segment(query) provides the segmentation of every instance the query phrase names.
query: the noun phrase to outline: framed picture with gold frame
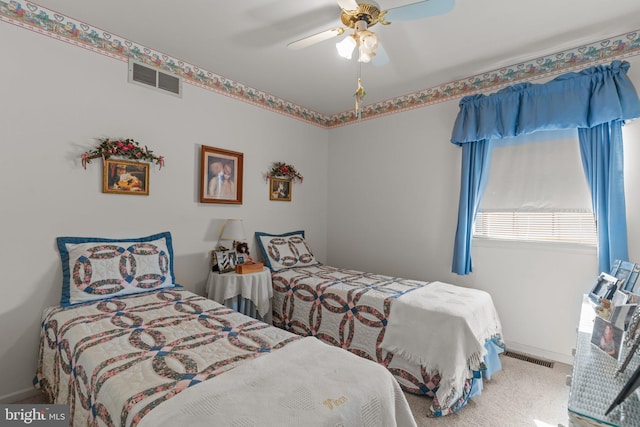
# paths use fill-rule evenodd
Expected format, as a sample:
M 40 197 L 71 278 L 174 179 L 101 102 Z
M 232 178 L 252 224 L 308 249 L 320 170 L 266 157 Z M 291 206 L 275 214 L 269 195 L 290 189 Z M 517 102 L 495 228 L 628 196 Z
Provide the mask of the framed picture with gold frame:
M 201 150 L 200 189 L 200 202 L 206 203 L 242 204 L 243 174 L 243 153 L 202 145 Z
M 291 191 L 292 179 L 276 178 L 271 177 L 270 180 L 270 194 L 270 200 L 283 201 L 291 201 Z
M 106 159 L 103 168 L 103 193 L 109 193 L 139 195 L 149 195 L 149 177 L 150 165 L 149 163 L 110 159 Z

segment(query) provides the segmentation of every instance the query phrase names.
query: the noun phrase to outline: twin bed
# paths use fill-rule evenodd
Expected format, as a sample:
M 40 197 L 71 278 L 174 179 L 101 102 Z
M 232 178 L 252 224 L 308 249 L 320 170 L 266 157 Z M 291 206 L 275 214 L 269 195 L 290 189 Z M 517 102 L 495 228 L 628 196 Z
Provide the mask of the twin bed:
M 500 321 L 489 293 L 439 282 L 428 282 L 398 278 L 323 265 L 316 260 L 302 230 L 284 234 L 256 233 L 256 238 L 264 260 L 272 272 L 273 291 L 273 324 L 302 336 L 315 336 L 324 342 L 380 364 L 390 371 L 406 392 L 433 397 L 430 416 L 443 416 L 456 412 L 482 390 L 482 373 L 487 380 L 500 366 L 499 355 L 503 350 Z
M 301 337 L 264 323 L 185 290 L 169 289 L 64 308 L 51 308 L 44 314 L 36 383 L 53 403 L 69 403 L 72 425 L 173 427 L 183 425 L 249 426 L 268 425 L 297 426 L 347 425 L 410 426 L 415 424 L 404 396 L 392 376 L 376 363 L 363 364 L 360 358 L 309 337 Z M 367 388 L 354 387 L 355 383 Z
M 481 388 L 480 372 L 494 369 L 488 357 L 500 350 L 500 326 L 491 300 L 480 294 L 460 294 L 457 287 L 427 285 L 423 283 L 331 268 L 317 263 L 300 232 L 277 236 L 257 233 L 258 242 L 274 275 L 274 326 L 266 324 L 175 285 L 171 234 L 163 233 L 137 239 L 57 238 L 63 267 L 63 287 L 61 306 L 48 308 L 43 315 L 37 374 L 33 382 L 54 403 L 69 403 L 72 425 L 172 426 L 177 425 L 323 425 L 416 426 L 402 390 L 433 396 L 432 415 L 445 415 L 461 408 L 469 397 Z M 472 307 L 471 316 L 458 316 L 451 329 L 464 331 L 460 333 L 445 329 L 428 339 L 447 341 L 449 335 L 462 339 L 463 347 L 438 341 L 405 348 L 406 333 L 419 343 L 430 328 L 416 334 L 415 325 L 437 319 L 419 317 L 414 325 L 411 320 L 435 294 L 450 294 L 465 300 L 460 313 Z M 457 350 L 455 372 L 444 371 L 447 366 L 421 359 Z M 410 331 L 391 320 L 409 317 Z M 436 290 L 416 298 L 407 298 L 430 286 Z M 420 353 L 426 347 L 445 349 L 441 351 Z M 449 310 L 438 315 L 455 318 Z M 481 332 L 474 324 L 483 324 Z

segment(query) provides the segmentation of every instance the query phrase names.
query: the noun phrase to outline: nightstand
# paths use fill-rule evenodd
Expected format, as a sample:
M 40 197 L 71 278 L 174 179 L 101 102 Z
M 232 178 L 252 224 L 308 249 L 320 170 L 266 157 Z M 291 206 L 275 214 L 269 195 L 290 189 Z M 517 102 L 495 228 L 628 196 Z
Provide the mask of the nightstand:
M 205 289 L 205 296 L 217 302 L 242 313 L 258 319 L 270 324 L 272 323 L 272 311 L 271 302 L 273 295 L 271 276 L 270 270 L 266 267 L 262 271 L 254 273 L 239 274 L 234 272 L 220 274 L 214 271 L 210 271 Z

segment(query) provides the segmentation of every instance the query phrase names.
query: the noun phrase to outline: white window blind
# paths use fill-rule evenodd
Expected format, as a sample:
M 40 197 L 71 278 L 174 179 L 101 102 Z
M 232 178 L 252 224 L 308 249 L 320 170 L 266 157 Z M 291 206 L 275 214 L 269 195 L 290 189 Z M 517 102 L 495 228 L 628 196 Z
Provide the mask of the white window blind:
M 591 198 L 582 167 L 576 130 L 564 131 L 547 131 L 496 141 L 492 156 L 490 175 L 475 224 L 474 237 L 509 240 L 534 241 L 553 241 L 597 245 L 596 227 L 591 208 Z
M 597 242 L 596 226 L 591 212 L 550 211 L 546 212 L 524 211 L 494 211 L 490 212 L 479 212 L 475 224 L 474 237 L 480 237 L 507 240 L 538 241 L 554 241 L 586 244 L 595 246 Z

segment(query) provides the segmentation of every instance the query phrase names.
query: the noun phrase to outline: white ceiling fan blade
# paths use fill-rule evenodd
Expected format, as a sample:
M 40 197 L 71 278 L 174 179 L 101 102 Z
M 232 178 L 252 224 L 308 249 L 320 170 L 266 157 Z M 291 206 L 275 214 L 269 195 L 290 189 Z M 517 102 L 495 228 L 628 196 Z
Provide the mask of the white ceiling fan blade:
M 455 0 L 426 0 L 395 8 L 389 9 L 384 17 L 385 20 L 389 22 L 414 20 L 434 16 L 445 14 L 451 11 L 455 5 Z
M 354 0 L 337 0 L 337 2 L 342 9 L 345 10 L 354 10 L 358 9 L 358 3 Z
M 379 67 L 385 65 L 389 62 L 389 57 L 386 51 L 381 43 L 379 43 L 377 48 L 375 57 L 372 59 L 371 63 L 375 66 Z
M 304 38 L 293 42 L 288 44 L 287 47 L 292 50 L 296 50 L 304 48 L 310 46 L 328 39 L 336 37 L 344 33 L 345 29 L 340 27 L 336 27 Z

